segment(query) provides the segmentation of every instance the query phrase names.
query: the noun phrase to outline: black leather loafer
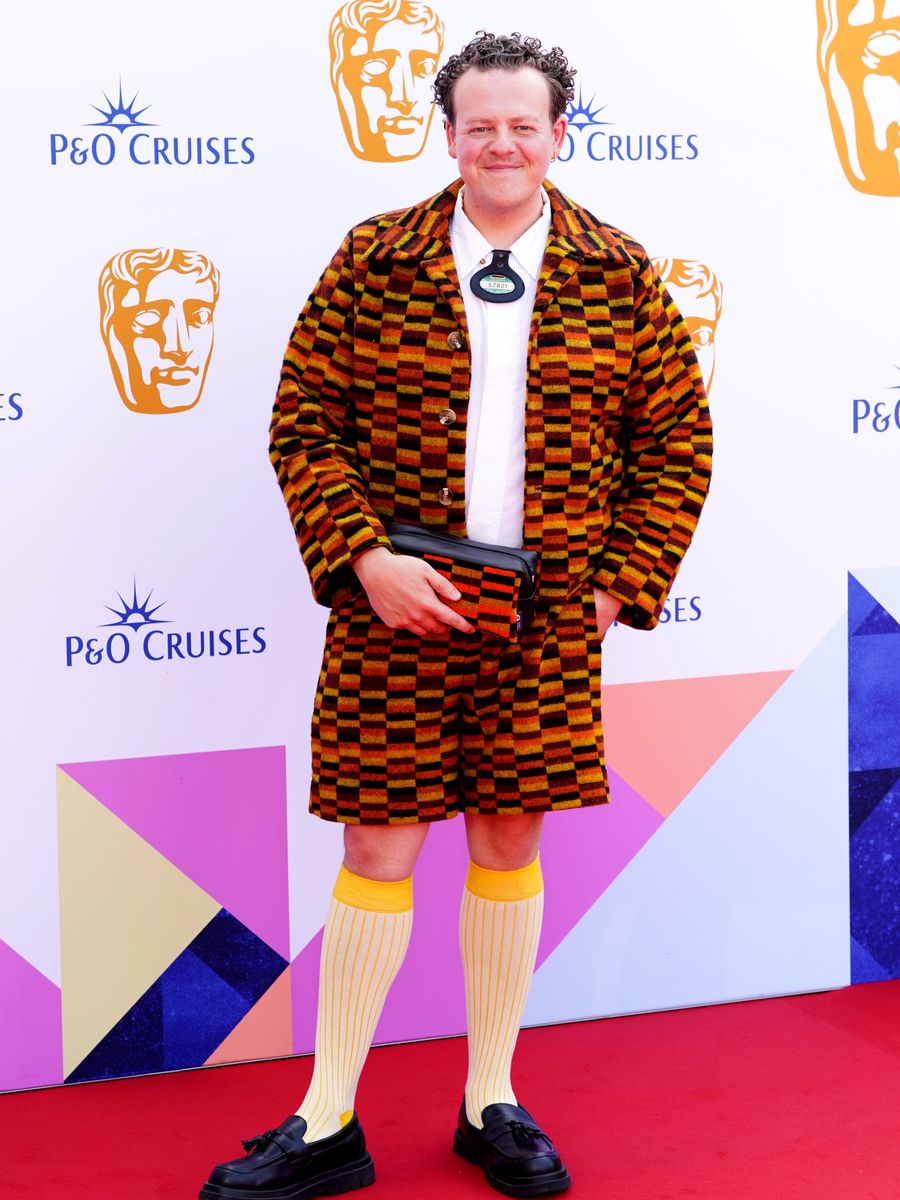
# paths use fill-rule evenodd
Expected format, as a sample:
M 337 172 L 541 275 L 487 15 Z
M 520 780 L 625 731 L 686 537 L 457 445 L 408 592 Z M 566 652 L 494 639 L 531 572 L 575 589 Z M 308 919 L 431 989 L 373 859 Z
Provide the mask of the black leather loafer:
M 355 1114 L 348 1124 L 335 1135 L 306 1144 L 303 1140 L 307 1125 L 303 1118 L 291 1116 L 276 1128 L 244 1142 L 246 1156 L 216 1166 L 199 1194 L 200 1200 L 310 1200 L 314 1197 L 338 1195 L 373 1184 L 375 1176 L 372 1160 L 366 1149 L 364 1134 Z
M 550 1138 L 542 1132 L 525 1109 L 505 1103 L 489 1105 L 482 1112 L 483 1129 L 477 1129 L 468 1121 L 463 1101 L 454 1140 L 454 1151 L 468 1161 L 482 1167 L 491 1186 L 503 1194 L 514 1197 L 531 1197 L 562 1191 L 570 1187 L 571 1179 Z

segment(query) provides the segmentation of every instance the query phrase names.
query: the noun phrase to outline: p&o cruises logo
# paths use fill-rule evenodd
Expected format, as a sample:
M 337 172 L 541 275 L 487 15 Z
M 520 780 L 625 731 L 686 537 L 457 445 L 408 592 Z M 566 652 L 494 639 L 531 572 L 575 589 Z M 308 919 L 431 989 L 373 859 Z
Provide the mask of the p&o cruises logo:
M 131 659 L 142 659 L 151 662 L 175 662 L 265 653 L 267 646 L 264 626 L 237 626 L 225 628 L 184 629 L 168 617 L 158 615 L 167 602 L 152 603 L 153 589 L 140 601 L 135 581 L 130 601 L 117 593 L 120 606 L 104 605 L 116 619 L 99 624 L 97 628 L 104 631 L 98 635 L 73 634 L 66 637 L 65 654 L 67 668 L 80 664 L 94 666 L 106 663 L 119 666 Z
M 244 135 L 171 134 L 160 132 L 161 127 L 157 122 L 144 118 L 153 104 L 138 104 L 138 92 L 126 102 L 120 80 L 117 99 L 113 100 L 104 92 L 105 107 L 90 105 L 103 119 L 83 123 L 84 129 L 97 129 L 95 133 L 53 132 L 50 136 L 50 164 L 55 167 L 66 164 L 77 166 L 90 165 L 106 167 L 117 161 L 125 161 L 138 166 L 199 166 L 250 165 L 256 160 L 252 137 Z
M 879 434 L 891 432 L 895 434 L 900 433 L 900 381 L 877 390 L 887 393 L 887 397 L 879 399 L 876 393 L 867 397 L 857 397 L 852 402 L 852 431 L 854 435 L 874 433 Z M 900 371 L 900 365 L 895 365 L 895 370 Z
M 603 163 L 650 161 L 695 161 L 700 155 L 699 136 L 696 132 L 628 130 L 603 117 L 607 109 L 606 105 L 595 106 L 595 96 L 586 102 L 580 88 L 577 101 L 570 102 L 566 112 L 568 127 L 558 161 L 566 162 L 578 155 L 585 155 L 593 161 Z

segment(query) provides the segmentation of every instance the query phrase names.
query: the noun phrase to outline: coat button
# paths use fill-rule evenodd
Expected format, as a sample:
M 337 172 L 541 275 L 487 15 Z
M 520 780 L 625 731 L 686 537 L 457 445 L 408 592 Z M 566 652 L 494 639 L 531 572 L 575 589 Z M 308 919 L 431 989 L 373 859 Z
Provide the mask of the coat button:
M 438 492 L 438 498 L 441 504 L 445 506 L 450 506 L 452 503 L 454 498 L 454 494 L 451 489 L 444 487 Z
M 445 427 L 452 426 L 456 420 L 456 413 L 450 408 L 443 408 L 438 415 L 438 419 L 441 425 Z
M 447 336 L 447 343 L 450 348 L 454 350 L 459 350 L 463 348 L 465 343 L 462 335 L 459 330 L 454 330 Z

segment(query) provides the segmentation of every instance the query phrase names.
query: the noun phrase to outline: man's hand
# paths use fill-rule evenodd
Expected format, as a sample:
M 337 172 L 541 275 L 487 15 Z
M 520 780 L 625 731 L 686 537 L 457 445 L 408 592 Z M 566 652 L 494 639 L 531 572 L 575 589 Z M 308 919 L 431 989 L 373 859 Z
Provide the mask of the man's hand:
M 448 625 L 466 633 L 475 633 L 474 627 L 441 600 L 454 601 L 461 599 L 456 588 L 425 561 L 412 556 L 394 554 L 385 547 L 378 547 L 364 552 L 350 562 L 361 582 L 374 612 L 389 628 L 406 629 L 420 635 L 445 632 Z
M 602 590 L 595 587 L 593 590 L 598 631 L 602 639 L 617 617 L 623 603 Z

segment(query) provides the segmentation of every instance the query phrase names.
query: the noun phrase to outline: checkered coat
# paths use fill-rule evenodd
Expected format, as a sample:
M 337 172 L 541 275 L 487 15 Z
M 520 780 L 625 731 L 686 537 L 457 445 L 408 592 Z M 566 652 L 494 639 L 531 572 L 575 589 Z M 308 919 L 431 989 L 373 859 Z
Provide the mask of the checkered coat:
M 540 610 L 549 626 L 563 604 L 595 585 L 624 603 L 618 620 L 643 630 L 654 627 L 697 523 L 710 480 L 711 428 L 702 379 L 688 331 L 640 245 L 571 202 L 547 182 L 553 219 L 538 284 L 529 341 L 525 425 L 526 457 L 523 544 L 540 552 Z M 302 310 L 287 350 L 271 429 L 271 454 L 317 601 L 331 607 L 360 589 L 348 561 L 369 548 L 390 545 L 384 528 L 393 517 L 465 537 L 464 499 L 466 420 L 471 371 L 465 310 L 451 250 L 449 228 L 460 183 L 422 203 L 368 220 L 351 229 Z M 437 418 L 448 407 L 457 419 L 446 428 Z

